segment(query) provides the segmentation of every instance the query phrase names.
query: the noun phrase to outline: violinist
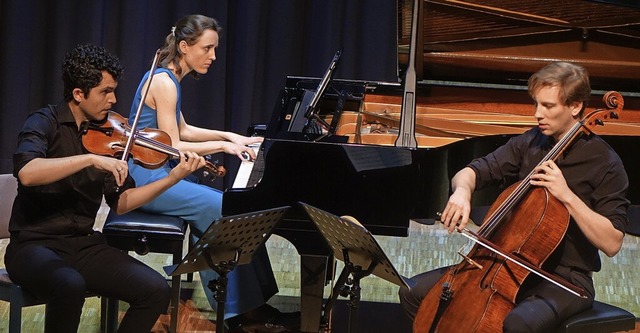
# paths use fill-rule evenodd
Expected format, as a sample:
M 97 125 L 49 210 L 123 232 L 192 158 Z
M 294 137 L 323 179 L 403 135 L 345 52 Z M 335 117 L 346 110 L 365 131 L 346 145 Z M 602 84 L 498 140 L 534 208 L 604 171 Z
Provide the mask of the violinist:
M 94 230 L 94 222 L 104 197 L 110 208 L 120 214 L 136 209 L 205 164 L 204 158 L 189 152 L 182 155 L 179 166 L 166 176 L 146 185 L 137 187 L 128 173 L 128 163 L 111 157 L 91 154 L 83 147 L 80 129 L 88 122 L 102 121 L 116 101 L 115 90 L 122 71 L 119 60 L 103 48 L 89 44 L 78 46 L 66 55 L 62 68 L 64 87 L 64 102 L 57 106 L 51 105 L 31 113 L 27 118 L 19 135 L 17 149 L 13 157 L 14 167 L 13 173 L 19 184 L 10 220 L 10 240 L 5 256 L 7 270 L 12 280 L 37 297 L 47 301 L 46 332 L 77 332 L 86 291 L 109 297 L 118 298 L 130 304 L 117 332 L 150 332 L 159 315 L 167 311 L 170 298 L 170 289 L 164 277 L 153 269 L 123 252 L 108 245 L 100 232 Z
M 603 139 L 593 134 L 580 136 L 556 161 L 548 160 L 537 166 L 549 150 L 582 118 L 591 90 L 587 71 L 578 65 L 557 61 L 546 66 L 531 76 L 528 82 L 528 91 L 534 102 L 534 115 L 539 125 L 510 140 L 490 154 L 474 160 L 454 176 L 451 182 L 452 193 L 442 213 L 441 221 L 450 233 L 467 225 L 471 208 L 470 202 L 473 191 L 491 184 L 505 185 L 524 178 L 534 169 L 530 184 L 535 187 L 543 187 L 565 207 L 570 216 L 569 227 L 559 245 L 544 264 L 545 270 L 583 289 L 587 295 L 586 299 L 576 296 L 533 274 L 529 275 L 516 295 L 515 307 L 507 314 L 502 324 L 503 332 L 550 332 L 571 316 L 591 307 L 595 296 L 592 273 L 601 270 L 600 251 L 611 258 L 621 249 L 625 229 L 628 223 L 627 210 L 629 203 L 625 196 L 628 186 L 628 178 L 620 158 Z M 412 277 L 415 286 L 410 289 L 403 288 L 399 291 L 400 303 L 413 321 L 423 299 L 448 268 L 444 267 Z M 461 319 L 465 313 L 459 313 Z
M 179 19 L 166 37 L 164 44 L 159 53 L 159 66 L 155 71 L 145 100 L 141 101 L 143 93 L 147 88 L 149 72 L 144 75 L 135 94 L 129 119 L 130 123 L 135 119 L 139 104 L 143 103 L 138 124 L 139 128 L 157 128 L 167 133 L 171 138 L 171 143 L 174 148 L 191 151 L 204 155 L 222 152 L 241 158 L 255 159 L 255 152 L 248 145 L 262 142 L 263 138 L 243 136 L 232 132 L 200 128 L 187 123 L 181 109 L 181 81 L 187 77 L 206 74 L 216 59 L 216 50 L 219 44 L 219 34 L 221 27 L 215 19 L 201 15 L 189 15 Z M 227 296 L 225 310 L 226 321 L 232 332 L 265 331 L 281 332 L 299 327 L 299 313 L 285 314 L 267 304 L 267 300 L 278 292 L 278 287 L 264 246 L 256 251 L 251 262 L 237 267 L 228 274 Z M 221 217 L 222 191 L 185 179 L 140 209 L 145 211 L 181 217 L 188 222 L 194 243 L 200 238 L 213 222 Z M 144 184 L 166 176 L 173 169 L 170 163 L 154 170 L 130 163 L 130 171 L 137 184 Z M 218 276 L 212 269 L 199 272 L 203 288 L 209 302 L 213 309 L 218 305 L 208 284 Z

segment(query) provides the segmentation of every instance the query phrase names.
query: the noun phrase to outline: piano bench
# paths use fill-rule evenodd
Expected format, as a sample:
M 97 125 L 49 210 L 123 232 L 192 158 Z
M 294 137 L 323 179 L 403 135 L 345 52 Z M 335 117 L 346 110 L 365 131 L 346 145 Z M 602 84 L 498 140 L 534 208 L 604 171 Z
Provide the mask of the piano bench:
M 603 333 L 627 331 L 635 329 L 635 325 L 636 319 L 634 315 L 627 311 L 612 305 L 596 301 L 594 301 L 592 308 L 581 313 L 574 315 L 562 324 L 556 331 L 556 333 Z
M 150 252 L 173 254 L 173 265 L 181 262 L 183 255 L 183 248 L 188 225 L 184 220 L 179 217 L 155 214 L 135 210 L 128 213 L 120 215 L 110 211 L 105 221 L 102 231 L 109 245 L 124 251 L 134 251 L 140 255 L 145 255 Z M 177 329 L 181 278 L 179 274 L 170 278 L 172 290 L 170 311 L 171 315 L 170 322 L 170 332 L 175 333 Z M 117 313 L 118 299 L 107 299 L 107 310 L 110 314 Z M 115 332 L 117 325 L 117 316 L 108 316 L 113 321 L 106 325 L 110 328 L 107 332 Z M 188 275 L 188 280 L 192 280 L 192 274 Z

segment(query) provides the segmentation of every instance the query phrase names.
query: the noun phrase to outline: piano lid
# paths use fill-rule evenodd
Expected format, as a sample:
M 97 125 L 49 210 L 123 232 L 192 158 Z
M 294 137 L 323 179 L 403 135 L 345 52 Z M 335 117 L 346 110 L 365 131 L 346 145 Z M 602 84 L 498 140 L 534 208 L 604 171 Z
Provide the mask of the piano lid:
M 524 85 L 531 74 L 551 61 L 564 61 L 577 62 L 589 70 L 594 89 L 637 91 L 637 83 L 640 78 L 640 7 L 625 5 L 631 2 L 618 0 L 604 1 L 570 0 L 556 1 L 487 0 L 424 0 L 418 45 L 422 45 L 422 57 L 416 57 L 416 68 L 419 80 L 431 80 L 496 83 Z M 414 0 L 398 0 L 399 58 L 401 72 L 406 68 L 411 29 L 411 11 Z

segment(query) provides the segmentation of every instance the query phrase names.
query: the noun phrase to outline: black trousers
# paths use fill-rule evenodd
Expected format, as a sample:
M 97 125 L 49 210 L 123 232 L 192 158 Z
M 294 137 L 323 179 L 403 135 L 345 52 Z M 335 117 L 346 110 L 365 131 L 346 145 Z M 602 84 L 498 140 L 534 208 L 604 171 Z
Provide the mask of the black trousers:
M 506 317 L 503 323 L 503 332 L 551 332 L 568 318 L 591 307 L 594 297 L 594 290 L 591 278 L 586 274 L 562 267 L 557 267 L 555 274 L 562 276 L 570 282 L 584 288 L 589 296 L 587 300 L 573 295 L 550 282 L 529 276 L 536 283 L 528 284 L 526 289 L 521 289 L 516 301 L 516 305 Z M 400 302 L 405 312 L 413 321 L 424 298 L 435 285 L 441 277 L 450 267 L 445 267 L 426 272 L 411 278 L 411 289 L 402 287 L 399 291 Z
M 89 235 L 77 236 L 52 236 L 23 232 L 12 235 L 5 257 L 6 268 L 12 280 L 37 297 L 47 302 L 47 314 L 45 322 L 45 332 L 77 332 L 86 292 L 90 291 L 108 297 L 113 297 L 128 302 L 130 306 L 120 324 L 117 332 L 126 332 L 137 333 L 150 331 L 161 313 L 166 313 L 170 299 L 170 289 L 164 277 L 153 269 L 119 250 L 107 245 L 102 234 L 98 232 Z

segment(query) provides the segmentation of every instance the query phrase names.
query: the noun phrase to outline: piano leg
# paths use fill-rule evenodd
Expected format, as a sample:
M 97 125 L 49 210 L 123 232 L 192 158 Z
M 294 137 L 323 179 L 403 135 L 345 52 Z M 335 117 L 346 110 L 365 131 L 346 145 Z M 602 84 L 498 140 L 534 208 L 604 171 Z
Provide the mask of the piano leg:
M 323 291 L 326 284 L 328 257 L 325 255 L 301 255 L 301 332 L 312 332 L 316 333 L 320 331 L 323 302 Z

